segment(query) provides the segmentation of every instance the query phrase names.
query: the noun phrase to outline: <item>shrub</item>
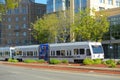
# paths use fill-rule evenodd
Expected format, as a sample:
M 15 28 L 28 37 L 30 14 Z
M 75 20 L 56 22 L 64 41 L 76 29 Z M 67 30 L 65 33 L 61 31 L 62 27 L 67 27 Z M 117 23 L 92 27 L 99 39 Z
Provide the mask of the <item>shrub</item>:
M 116 64 L 120 65 L 120 60 L 116 62 L 118 63 Z
M 50 62 L 48 63 L 53 64 L 57 64 L 61 63 L 61 61 L 57 59 L 50 59 Z
M 9 58 L 8 61 L 8 62 L 12 62 L 17 63 L 19 61 L 16 59 Z
M 103 62 L 101 63 L 106 65 L 106 61 L 101 61 Z
M 12 62 L 16 63 L 19 62 L 17 59 L 13 59 Z
M 41 60 L 37 60 L 37 62 L 41 63 L 45 63 L 45 60 L 43 59 L 39 59 Z
M 105 63 L 109 65 L 109 64 L 114 63 L 115 63 L 114 60 L 110 60 L 112 59 L 109 60 L 108 59 Z
M 115 68 L 116 67 L 116 63 L 112 63 L 108 65 L 110 68 Z
M 101 64 L 102 62 L 102 60 L 100 59 L 94 59 L 94 64 Z
M 27 59 L 23 61 L 26 63 L 33 63 L 38 62 L 36 60 L 32 59 Z
M 68 63 L 68 60 L 64 60 L 66 59 L 62 60 L 62 63 Z
M 10 58 L 9 57 L 8 62 L 12 62 L 12 60 L 14 59 Z
M 94 64 L 94 61 L 93 60 L 89 58 L 85 58 L 83 61 L 83 64 L 88 65 Z
M 111 60 L 108 60 L 105 62 L 107 66 L 112 68 L 116 67 L 116 65 L 115 61 L 110 59 Z

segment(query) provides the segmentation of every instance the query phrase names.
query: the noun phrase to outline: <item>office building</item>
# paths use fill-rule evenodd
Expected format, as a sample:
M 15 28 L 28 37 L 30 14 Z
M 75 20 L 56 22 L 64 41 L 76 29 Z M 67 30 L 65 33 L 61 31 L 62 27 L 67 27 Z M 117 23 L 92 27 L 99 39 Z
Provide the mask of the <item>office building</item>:
M 120 0 L 47 0 L 47 13 L 49 13 L 56 12 L 61 10 L 65 10 L 69 8 L 74 9 L 75 12 L 79 12 L 77 11 L 82 10 L 86 8 L 95 9 L 97 11 L 101 10 L 114 8 L 119 7 L 120 7 Z
M 111 59 L 109 58 L 114 59 L 120 59 L 120 8 L 115 8 L 111 9 L 105 10 L 103 12 L 108 15 L 108 19 L 110 22 L 110 24 L 109 31 L 104 35 L 102 44 L 103 44 L 104 51 L 105 55 L 105 58 L 107 58 Z
M 22 45 L 35 44 L 35 42 L 31 32 L 32 32 L 32 28 L 31 23 L 34 23 L 37 19 L 38 18 L 42 17 L 46 12 L 46 5 L 44 4 L 35 3 L 35 1 L 33 0 L 21 0 L 21 1 L 18 6 L 18 7 L 13 10 L 8 10 L 6 14 L 4 16 L 3 14 L 2 20 L 1 37 L 1 42 L 0 46 L 7 46 Z

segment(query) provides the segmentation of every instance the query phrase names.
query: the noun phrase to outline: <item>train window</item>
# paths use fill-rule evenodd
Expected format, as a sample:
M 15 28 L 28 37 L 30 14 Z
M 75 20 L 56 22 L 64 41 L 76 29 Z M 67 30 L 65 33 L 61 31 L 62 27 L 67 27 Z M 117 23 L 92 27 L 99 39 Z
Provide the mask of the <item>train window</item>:
M 71 56 L 71 50 L 67 50 L 67 56 Z
M 51 50 L 50 56 L 54 55 L 53 54 L 53 52 Z
M 27 52 L 27 56 L 33 56 L 33 52 L 32 51 L 28 51 L 30 52 Z
M 84 54 L 85 52 L 85 50 L 84 49 L 80 49 L 80 54 Z
M 74 49 L 74 55 L 78 55 L 78 49 Z
M 61 56 L 65 56 L 65 50 L 61 50 Z
M 72 55 L 71 51 L 70 50 L 70 55 Z
M 90 49 L 87 49 L 86 52 L 87 56 L 91 56 L 91 54 Z
M 9 52 L 5 52 L 6 57 L 8 54 L 9 56 Z
M 103 53 L 102 45 L 101 47 L 100 45 L 98 46 L 92 45 L 92 47 L 93 53 L 97 53 L 95 54 L 99 53 Z
M 34 51 L 34 56 L 37 56 L 37 51 Z
M 23 56 L 26 56 L 26 52 L 23 52 Z
M 56 51 L 56 55 L 59 56 L 60 56 L 60 51 Z
M 17 51 L 16 55 L 17 54 L 18 55 L 22 55 L 22 51 Z
M 55 56 L 55 51 L 53 51 L 53 56 Z
M 51 56 L 55 56 L 55 51 L 51 51 Z

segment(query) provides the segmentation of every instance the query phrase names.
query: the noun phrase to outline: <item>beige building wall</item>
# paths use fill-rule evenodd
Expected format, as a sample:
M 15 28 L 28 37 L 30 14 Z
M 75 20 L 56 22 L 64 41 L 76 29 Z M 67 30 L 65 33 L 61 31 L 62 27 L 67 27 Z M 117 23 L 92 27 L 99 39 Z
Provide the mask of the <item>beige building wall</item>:
M 97 11 L 96 14 L 96 15 L 100 15 L 102 13 L 106 14 L 109 18 L 109 16 L 120 15 L 120 7 L 117 8 L 109 9 L 101 11 Z
M 89 8 L 92 9 L 94 8 L 96 11 L 99 11 L 99 8 L 102 7 L 106 9 L 108 9 L 118 7 L 117 5 L 116 7 L 116 1 L 114 0 L 112 0 L 112 4 L 110 4 L 112 5 L 108 4 L 108 0 L 104 0 L 106 1 L 102 3 L 100 3 L 100 0 L 88 0 L 88 4 L 87 2 Z

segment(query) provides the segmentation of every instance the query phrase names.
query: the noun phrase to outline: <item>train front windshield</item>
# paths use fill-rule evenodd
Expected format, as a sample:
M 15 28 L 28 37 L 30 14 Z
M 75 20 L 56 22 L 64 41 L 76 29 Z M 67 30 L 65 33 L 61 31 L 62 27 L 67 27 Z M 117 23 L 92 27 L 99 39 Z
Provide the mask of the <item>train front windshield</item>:
M 96 54 L 103 53 L 103 49 L 101 45 L 95 46 L 97 45 L 93 46 L 95 45 L 92 45 L 92 49 L 94 54 Z

